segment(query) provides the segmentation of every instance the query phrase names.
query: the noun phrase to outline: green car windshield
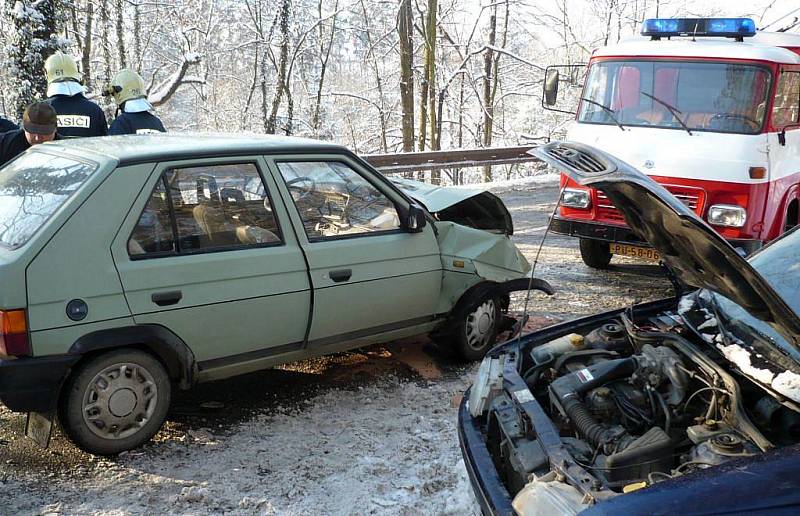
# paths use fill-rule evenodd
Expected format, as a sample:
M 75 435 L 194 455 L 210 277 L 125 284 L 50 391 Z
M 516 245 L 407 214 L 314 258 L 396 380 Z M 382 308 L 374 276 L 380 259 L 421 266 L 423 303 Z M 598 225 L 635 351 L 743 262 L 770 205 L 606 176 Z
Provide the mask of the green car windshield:
M 4 167 L 0 169 L 0 244 L 13 249 L 24 245 L 35 233 L 80 187 L 97 168 L 97 166 L 66 157 L 53 155 L 42 152 L 32 152 L 21 156 Z
M 643 126 L 669 129 L 749 134 L 760 133 L 765 117 L 767 96 L 771 82 L 771 74 L 767 69 L 756 65 L 718 62 L 696 62 L 665 60 L 635 60 L 625 61 L 609 60 L 595 63 L 590 69 L 582 97 L 593 102 L 581 102 L 578 117 L 578 122 L 615 125 L 615 119 L 625 126 Z

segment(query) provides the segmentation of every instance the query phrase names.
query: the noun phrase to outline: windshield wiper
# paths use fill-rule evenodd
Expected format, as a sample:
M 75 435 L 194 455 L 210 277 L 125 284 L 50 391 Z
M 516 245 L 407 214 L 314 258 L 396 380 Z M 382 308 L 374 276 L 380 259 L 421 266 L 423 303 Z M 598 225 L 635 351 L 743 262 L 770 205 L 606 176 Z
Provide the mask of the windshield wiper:
M 666 108 L 687 132 L 691 137 L 692 133 L 690 129 L 678 115 L 683 113 L 674 107 L 662 100 L 658 98 L 643 91 L 640 91 L 641 94 L 657 102 Z
M 615 111 L 608 107 L 598 102 L 588 98 L 582 97 L 581 96 L 581 100 L 597 106 L 604 110 L 609 116 L 616 124 L 621 130 L 625 131 L 624 127 L 616 117 L 615 115 Z

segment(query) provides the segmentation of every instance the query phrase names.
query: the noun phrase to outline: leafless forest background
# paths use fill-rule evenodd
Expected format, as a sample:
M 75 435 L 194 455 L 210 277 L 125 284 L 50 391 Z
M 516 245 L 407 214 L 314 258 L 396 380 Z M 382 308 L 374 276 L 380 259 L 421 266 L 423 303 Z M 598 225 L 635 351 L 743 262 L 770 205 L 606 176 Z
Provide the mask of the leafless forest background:
M 0 41 L 4 50 L 0 72 L 0 110 L 14 120 L 27 103 L 44 95 L 43 60 L 58 47 L 77 57 L 89 94 L 113 116 L 114 106 L 99 94 L 103 84 L 122 66 L 139 70 L 148 85 L 149 97 L 170 131 L 222 131 L 288 134 L 336 141 L 364 153 L 500 146 L 539 141 L 562 134 L 571 117 L 541 109 L 541 84 L 545 65 L 586 62 L 593 49 L 637 34 L 644 18 L 658 16 L 726 15 L 754 17 L 759 28 L 797 30 L 800 0 L 756 0 L 748 2 L 693 2 L 684 0 L 69 0 L 4 0 Z M 499 177 L 487 169 L 470 180 L 489 180 Z M 456 183 L 465 181 L 463 174 L 450 171 L 446 179 Z M 511 168 L 495 171 L 510 178 Z

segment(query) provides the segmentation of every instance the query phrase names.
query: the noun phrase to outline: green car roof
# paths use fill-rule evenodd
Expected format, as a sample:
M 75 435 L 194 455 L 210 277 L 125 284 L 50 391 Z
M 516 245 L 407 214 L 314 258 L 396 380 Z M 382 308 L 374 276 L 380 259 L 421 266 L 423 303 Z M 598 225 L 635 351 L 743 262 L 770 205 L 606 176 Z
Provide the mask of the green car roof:
M 99 155 L 116 160 L 121 164 L 167 160 L 219 155 L 224 156 L 303 151 L 309 153 L 348 152 L 346 147 L 310 139 L 270 135 L 248 135 L 221 133 L 162 133 L 149 135 L 128 135 L 67 139 L 44 143 L 38 150 L 58 150 L 65 153 L 97 160 Z

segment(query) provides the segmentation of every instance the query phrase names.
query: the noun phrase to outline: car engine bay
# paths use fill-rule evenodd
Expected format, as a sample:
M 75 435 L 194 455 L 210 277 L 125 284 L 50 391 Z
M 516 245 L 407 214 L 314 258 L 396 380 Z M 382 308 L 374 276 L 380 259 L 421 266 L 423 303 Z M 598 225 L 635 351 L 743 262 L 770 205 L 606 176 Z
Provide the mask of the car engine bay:
M 709 341 L 708 335 L 696 329 L 711 316 L 701 310 L 678 315 L 677 310 L 634 316 L 631 309 L 592 325 L 533 346 L 521 345 L 517 359 L 517 371 L 560 435 L 561 444 L 575 463 L 589 475 L 572 495 L 573 500 L 599 499 L 630 492 L 698 470 L 713 467 L 739 458 L 755 456 L 770 449 L 800 442 L 800 416 L 791 400 L 782 399 L 735 370 Z M 542 431 L 519 408 L 520 394 L 495 389 L 485 419 L 486 444 L 501 478 L 512 497 L 536 482 L 564 481 L 566 476 L 550 468 L 553 461 L 536 433 Z

